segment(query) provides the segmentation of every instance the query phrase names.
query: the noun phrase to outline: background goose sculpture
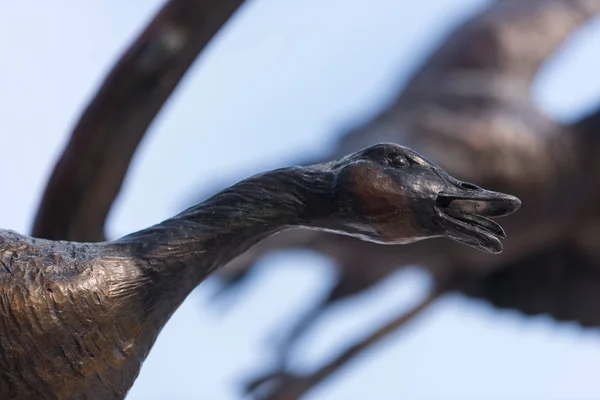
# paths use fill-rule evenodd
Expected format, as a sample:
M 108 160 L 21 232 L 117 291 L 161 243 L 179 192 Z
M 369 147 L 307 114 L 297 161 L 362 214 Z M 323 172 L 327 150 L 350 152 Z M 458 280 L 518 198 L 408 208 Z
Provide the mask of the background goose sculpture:
M 124 398 L 162 327 L 188 294 L 211 273 L 264 238 L 289 227 L 307 227 L 336 232 L 379 243 L 400 244 L 435 237 L 445 237 L 490 253 L 498 253 L 503 249 L 500 239 L 506 237 L 501 227 L 487 218 L 511 214 L 520 207 L 521 201 L 513 196 L 485 190 L 456 179 L 408 148 L 392 144 L 378 144 L 335 161 L 310 166 L 279 169 L 246 179 L 166 221 L 115 241 L 92 244 L 53 241 L 28 237 L 9 231 L 0 231 L 0 399 Z
M 600 326 L 600 299 L 597 295 L 600 284 L 598 244 L 600 236 L 597 206 L 600 196 L 599 180 L 590 178 L 600 170 L 596 155 L 599 149 L 600 111 L 594 110 L 579 121 L 564 123 L 554 120 L 535 105 L 531 95 L 533 83 L 547 60 L 580 28 L 600 13 L 600 3 L 581 0 L 494 1 L 460 25 L 427 57 L 395 98 L 374 117 L 342 135 L 330 152 L 322 157 L 303 160 L 307 164 L 324 161 L 380 141 L 400 142 L 428 156 L 451 173 L 488 188 L 517 195 L 527 205 L 517 214 L 503 223 L 510 235 L 506 250 L 499 258 L 471 251 L 448 241 L 426 241 L 404 249 L 358 241 L 353 238 L 306 230 L 291 230 L 270 238 L 232 262 L 215 275 L 223 282 L 224 293 L 242 286 L 258 261 L 271 252 L 292 249 L 308 249 L 327 257 L 338 271 L 329 292 L 290 328 L 283 331 L 278 351 L 282 365 L 269 377 L 288 382 L 299 380 L 309 381 L 321 371 L 330 371 L 338 359 L 349 365 L 346 355 L 362 344 L 348 346 L 349 351 L 307 374 L 294 371 L 292 353 L 304 333 L 315 326 L 315 321 L 340 301 L 367 291 L 403 267 L 414 265 L 422 266 L 447 293 L 455 290 L 470 297 L 486 300 L 498 307 L 516 309 L 528 315 L 546 314 L 557 320 L 574 321 L 585 326 Z M 373 331 L 372 337 L 384 337 L 392 331 L 384 326 Z M 445 281 L 452 273 L 462 282 L 450 286 Z M 398 314 L 396 321 L 405 321 L 405 312 Z

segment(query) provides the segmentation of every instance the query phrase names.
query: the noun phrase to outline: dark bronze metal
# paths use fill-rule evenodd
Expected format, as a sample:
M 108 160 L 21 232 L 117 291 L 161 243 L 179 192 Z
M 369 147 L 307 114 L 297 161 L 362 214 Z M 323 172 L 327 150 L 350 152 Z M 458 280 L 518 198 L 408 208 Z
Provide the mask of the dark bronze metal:
M 457 180 L 410 149 L 392 144 L 379 144 L 332 162 L 310 166 L 280 169 L 251 177 L 164 222 L 114 241 L 91 244 L 34 239 L 9 231 L 0 231 L 0 399 L 123 399 L 134 381 L 159 332 L 187 295 L 211 273 L 259 241 L 278 231 L 296 226 L 316 228 L 354 236 L 380 243 L 402 243 L 433 237 L 446 237 L 491 253 L 501 251 L 502 228 L 487 218 L 512 214 L 522 204 L 516 197 L 486 190 Z

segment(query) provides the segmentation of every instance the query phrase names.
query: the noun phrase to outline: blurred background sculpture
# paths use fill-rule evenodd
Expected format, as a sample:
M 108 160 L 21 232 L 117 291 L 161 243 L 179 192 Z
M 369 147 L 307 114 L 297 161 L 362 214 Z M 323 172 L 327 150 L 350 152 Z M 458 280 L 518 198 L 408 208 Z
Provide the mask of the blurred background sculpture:
M 525 203 L 520 213 L 509 218 L 506 224 L 509 235 L 507 251 L 497 258 L 466 251 L 455 244 L 436 241 L 418 243 L 406 251 L 312 231 L 289 231 L 269 239 L 230 264 L 220 276 L 229 291 L 240 284 L 257 259 L 272 250 L 307 248 L 331 257 L 339 271 L 338 278 L 323 301 L 301 319 L 281 345 L 282 369 L 252 383 L 251 390 L 270 382 L 273 392 L 268 399 L 295 398 L 345 364 L 362 350 L 399 327 L 431 303 L 429 296 L 411 312 L 403 314 L 309 376 L 295 376 L 284 371 L 289 348 L 312 323 L 334 303 L 367 290 L 403 266 L 421 265 L 434 276 L 436 282 L 431 295 L 455 290 L 468 296 L 489 301 L 497 307 L 513 308 L 529 315 L 546 313 L 558 320 L 574 320 L 585 326 L 597 326 L 600 322 L 600 299 L 595 294 L 600 288 L 600 272 L 597 268 L 599 231 L 597 205 L 600 201 L 600 182 L 594 177 L 600 170 L 597 154 L 600 142 L 600 115 L 597 111 L 572 125 L 563 125 L 544 115 L 530 100 L 530 86 L 544 60 L 567 39 L 572 32 L 600 11 L 600 2 L 576 1 L 529 1 L 507 0 L 496 2 L 460 27 L 429 57 L 394 101 L 373 119 L 343 135 L 327 159 L 382 140 L 398 141 L 429 155 L 445 169 L 485 187 L 518 195 Z
M 220 278 L 226 293 L 238 290 L 260 258 L 276 250 L 310 249 L 333 260 L 338 277 L 321 303 L 301 317 L 284 340 L 275 346 L 281 357 L 275 370 L 249 385 L 255 394 L 272 399 L 296 399 L 327 379 L 383 338 L 387 337 L 446 293 L 458 293 L 530 315 L 546 314 L 558 321 L 575 321 L 585 327 L 598 327 L 600 278 L 597 265 L 599 240 L 597 135 L 600 119 L 596 111 L 574 123 L 560 123 L 539 110 L 531 101 L 531 87 L 541 66 L 580 28 L 600 12 L 600 2 L 589 0 L 496 0 L 452 31 L 416 69 L 411 79 L 384 109 L 368 121 L 341 135 L 334 149 L 323 158 L 298 160 L 302 164 L 331 159 L 380 141 L 397 142 L 420 151 L 454 175 L 487 188 L 515 194 L 525 203 L 519 213 L 503 222 L 508 234 L 505 252 L 498 256 L 479 254 L 455 244 L 437 240 L 400 247 L 376 245 L 327 234 L 301 230 L 280 234 L 241 256 L 226 268 Z M 105 218 L 120 187 L 131 157 L 148 126 L 211 36 L 239 6 L 240 1 L 202 2 L 170 0 L 119 61 L 83 115 L 49 183 L 34 226 L 34 236 L 79 241 L 103 239 Z M 366 292 L 401 268 L 418 264 L 434 277 L 430 295 L 408 312 L 404 312 L 313 372 L 301 374 L 291 368 L 290 352 L 296 342 L 331 305 Z

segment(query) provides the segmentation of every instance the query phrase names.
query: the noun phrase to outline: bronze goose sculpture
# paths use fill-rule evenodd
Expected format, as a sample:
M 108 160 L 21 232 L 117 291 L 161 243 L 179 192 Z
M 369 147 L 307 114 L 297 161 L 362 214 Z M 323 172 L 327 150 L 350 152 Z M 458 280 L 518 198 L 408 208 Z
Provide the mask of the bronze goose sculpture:
M 159 332 L 187 295 L 211 273 L 264 238 L 290 227 L 306 227 L 344 234 L 379 243 L 399 244 L 435 237 L 446 237 L 490 253 L 501 252 L 503 229 L 488 218 L 511 214 L 520 207 L 521 201 L 513 196 L 486 190 L 458 180 L 408 148 L 392 144 L 378 144 L 335 161 L 309 166 L 278 169 L 246 179 L 166 221 L 114 241 L 97 243 L 79 243 L 30 238 L 11 231 L 0 231 L 0 399 L 123 399 L 132 385 Z

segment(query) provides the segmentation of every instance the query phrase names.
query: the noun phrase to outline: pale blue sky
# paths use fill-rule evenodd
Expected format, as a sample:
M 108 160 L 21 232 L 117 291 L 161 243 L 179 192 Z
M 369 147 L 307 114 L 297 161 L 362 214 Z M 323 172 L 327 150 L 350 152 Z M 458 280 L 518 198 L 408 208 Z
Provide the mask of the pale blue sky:
M 179 211 L 192 196 L 224 180 L 230 180 L 295 161 L 299 156 L 323 151 L 343 126 L 366 117 L 387 97 L 452 25 L 489 2 L 485 0 L 372 1 L 258 0 L 246 4 L 197 61 L 154 124 L 136 156 L 123 191 L 109 220 L 109 235 L 115 238 L 159 221 Z M 570 324 L 556 324 L 544 317 L 526 319 L 512 312 L 498 312 L 485 305 L 453 296 L 436 305 L 408 328 L 389 339 L 306 397 L 313 400 L 388 399 L 600 399 L 600 333 L 581 330 Z M 1 200 L 1 227 L 28 233 L 44 184 L 75 120 L 111 65 L 163 2 L 156 0 L 81 2 L 61 0 L 38 2 L 0 2 L 0 127 L 5 195 Z M 308 254 L 276 255 L 263 262 L 253 281 L 227 311 L 207 305 L 213 287 L 209 281 L 192 294 L 162 332 L 127 399 L 238 399 L 238 382 L 272 358 L 268 344 L 294 312 L 314 302 L 330 280 L 326 261 Z M 298 367 L 311 368 L 424 293 L 428 277 L 409 269 L 386 282 L 376 291 L 337 308 L 298 354 Z M 600 23 L 592 28 L 584 30 L 543 72 L 534 91 L 536 101 L 548 112 L 567 120 L 600 101 L 599 57 Z

